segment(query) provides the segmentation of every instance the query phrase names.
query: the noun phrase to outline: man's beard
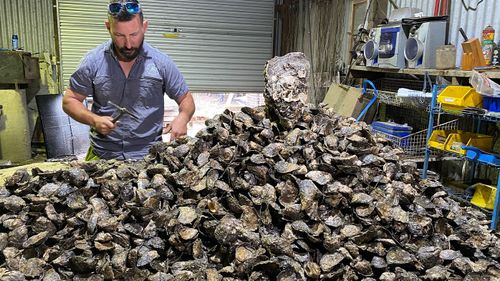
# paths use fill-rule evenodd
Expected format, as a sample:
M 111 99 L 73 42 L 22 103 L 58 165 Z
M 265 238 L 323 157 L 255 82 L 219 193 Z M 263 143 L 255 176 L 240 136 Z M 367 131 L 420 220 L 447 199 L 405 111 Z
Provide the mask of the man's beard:
M 125 47 L 119 48 L 115 48 L 121 60 L 126 61 L 131 61 L 135 59 L 138 55 L 143 45 L 143 40 L 138 48 L 130 48 L 130 49 Z

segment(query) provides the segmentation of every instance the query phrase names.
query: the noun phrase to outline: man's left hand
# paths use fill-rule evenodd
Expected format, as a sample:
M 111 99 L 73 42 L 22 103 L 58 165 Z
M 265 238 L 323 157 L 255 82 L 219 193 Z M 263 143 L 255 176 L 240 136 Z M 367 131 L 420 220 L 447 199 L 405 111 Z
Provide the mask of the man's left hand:
M 187 125 L 193 115 L 195 110 L 195 106 L 193 98 L 191 93 L 187 92 L 186 94 L 176 101 L 179 106 L 179 115 L 168 125 L 164 131 L 165 134 L 170 132 L 170 140 L 173 140 L 179 137 L 183 136 L 187 134 Z
M 170 124 L 168 124 L 164 131 L 165 134 L 170 133 L 170 140 L 173 140 L 179 137 L 183 136 L 187 134 L 187 123 L 181 116 L 177 116 Z

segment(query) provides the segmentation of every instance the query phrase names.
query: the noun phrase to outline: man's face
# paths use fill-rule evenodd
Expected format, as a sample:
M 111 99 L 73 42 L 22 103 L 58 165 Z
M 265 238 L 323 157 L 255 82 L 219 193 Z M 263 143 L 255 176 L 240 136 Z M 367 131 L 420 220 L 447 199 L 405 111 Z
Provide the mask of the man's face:
M 106 26 L 111 36 L 117 55 L 120 60 L 129 62 L 135 59 L 139 53 L 143 43 L 144 39 L 144 35 L 147 29 L 148 25 L 148 21 L 141 22 L 140 16 L 136 15 L 129 21 L 124 21 L 112 20 L 106 22 Z

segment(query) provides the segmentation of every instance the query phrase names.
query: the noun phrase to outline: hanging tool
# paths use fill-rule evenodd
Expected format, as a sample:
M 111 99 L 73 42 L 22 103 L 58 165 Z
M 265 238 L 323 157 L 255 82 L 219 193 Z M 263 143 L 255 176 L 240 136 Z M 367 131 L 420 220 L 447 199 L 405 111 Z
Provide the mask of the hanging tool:
M 116 104 L 110 101 L 108 101 L 108 105 L 109 104 L 117 109 L 118 113 L 113 119 L 112 122 L 115 123 L 121 118 L 122 118 L 124 114 L 128 114 L 129 116 L 138 121 L 140 121 L 140 118 L 136 115 L 127 109 Z

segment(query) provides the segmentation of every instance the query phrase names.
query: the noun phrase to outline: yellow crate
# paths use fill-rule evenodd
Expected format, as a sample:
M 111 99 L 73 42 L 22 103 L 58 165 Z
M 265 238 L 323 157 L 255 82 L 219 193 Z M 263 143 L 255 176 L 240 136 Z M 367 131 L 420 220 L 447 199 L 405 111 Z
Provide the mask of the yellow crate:
M 474 194 L 470 202 L 475 205 L 479 207 L 484 208 L 491 210 L 493 210 L 496 196 L 496 187 L 480 183 L 479 183 L 478 183 L 471 186 L 475 188 L 475 190 Z
M 492 151 L 493 143 L 493 137 L 488 135 L 478 134 L 473 134 L 470 140 L 468 141 L 467 146 L 470 146 L 478 148 L 483 151 L 488 152 Z
M 434 130 L 432 133 L 428 143 L 429 146 L 438 149 L 445 150 L 445 146 L 447 142 L 447 140 L 450 134 L 456 133 L 459 131 L 455 130 Z
M 451 152 L 452 152 L 465 155 L 466 152 L 460 147 L 467 144 L 473 134 L 468 132 L 466 132 L 460 131 L 455 133 L 450 134 L 445 145 L 444 150 Z
M 467 107 L 475 107 L 482 108 L 482 96 L 471 87 L 467 86 L 447 86 L 438 96 L 438 102 L 441 103 L 443 109 L 453 111 L 461 111 Z
M 457 133 L 453 133 L 448 136 L 444 149 L 447 151 L 457 153 L 462 155 L 466 155 L 466 150 L 462 149 L 463 144 L 464 145 L 476 147 L 482 150 L 487 152 L 491 150 L 492 145 L 493 141 L 493 137 L 491 136 L 480 134 L 476 134 L 469 132 L 464 132 L 458 131 Z

